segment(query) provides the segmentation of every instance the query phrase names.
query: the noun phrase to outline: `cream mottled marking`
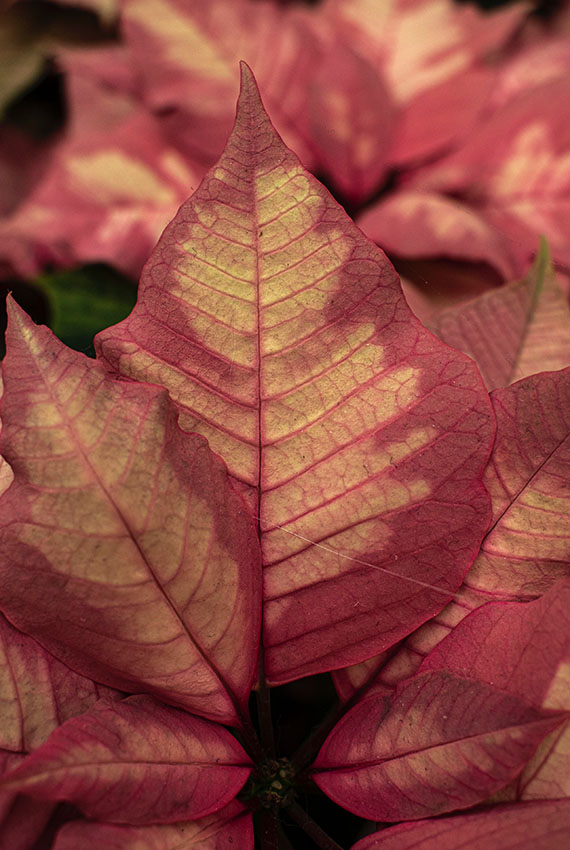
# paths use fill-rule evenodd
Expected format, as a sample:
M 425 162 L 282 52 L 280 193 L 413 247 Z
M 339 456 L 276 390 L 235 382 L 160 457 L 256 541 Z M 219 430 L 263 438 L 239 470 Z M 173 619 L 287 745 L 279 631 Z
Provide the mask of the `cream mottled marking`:
M 89 192 L 100 204 L 110 204 L 126 200 L 133 202 L 146 203 L 150 202 L 155 205 L 177 204 L 177 197 L 174 190 L 170 187 L 143 162 L 130 157 L 118 150 L 108 150 L 89 154 L 77 155 L 67 160 L 67 168 L 73 190 L 81 192 Z

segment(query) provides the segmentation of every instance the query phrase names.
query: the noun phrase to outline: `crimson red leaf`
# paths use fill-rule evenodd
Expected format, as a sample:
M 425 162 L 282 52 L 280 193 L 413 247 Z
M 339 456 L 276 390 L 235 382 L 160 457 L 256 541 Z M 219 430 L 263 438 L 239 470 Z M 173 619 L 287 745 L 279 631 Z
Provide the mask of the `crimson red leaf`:
M 534 603 L 489 603 L 468 616 L 428 656 L 417 675 L 399 685 L 392 696 L 384 686 L 355 706 L 333 730 L 315 764 L 317 784 L 339 803 L 364 817 L 382 820 L 403 820 L 442 813 L 482 801 L 510 782 L 519 773 L 543 737 L 566 721 L 570 710 L 568 679 L 570 652 L 570 580 L 566 580 Z
M 19 309 L 11 306 L 7 354 L 3 366 L 5 392 L 2 402 L 2 450 L 14 470 L 15 480 L 2 497 L 0 604 L 10 620 L 78 672 L 126 691 L 151 692 L 165 700 L 214 719 L 240 724 L 255 669 L 260 615 L 259 553 L 253 525 L 240 498 L 233 492 L 222 464 L 211 454 L 202 438 L 182 433 L 176 423 L 176 412 L 162 389 L 110 379 L 98 363 L 64 347 L 46 328 L 37 328 Z
M 167 823 L 202 817 L 220 809 L 234 798 L 245 782 L 251 770 L 248 758 L 233 736 L 222 727 L 160 704 L 147 697 L 135 696 L 122 701 L 99 701 L 91 710 L 59 726 L 46 743 L 32 753 L 19 767 L 3 778 L 0 788 L 24 792 L 40 799 L 73 801 L 90 817 L 106 821 L 136 825 Z
M 433 850 L 489 850 L 490 847 L 510 850 L 562 850 L 570 832 L 570 800 L 564 800 L 488 807 L 473 814 L 400 825 L 364 838 L 353 846 L 353 850 Z
M 419 674 L 398 686 L 391 697 L 381 693 L 365 698 L 346 714 L 327 739 L 315 763 L 314 781 L 325 793 L 349 811 L 371 820 L 396 821 L 420 818 L 471 806 L 486 799 L 518 774 L 541 740 L 564 720 L 564 715 L 541 711 L 524 700 L 504 693 L 500 687 L 439 670 Z
M 435 648 L 422 664 L 421 671 L 435 670 L 449 672 L 492 684 L 498 683 L 502 691 L 519 697 L 536 706 L 557 710 L 570 711 L 570 692 L 568 688 L 568 676 L 570 672 L 570 578 L 559 582 L 540 598 L 532 603 L 491 602 L 474 611 L 455 628 L 452 633 Z
M 165 825 L 138 827 L 82 822 L 76 822 L 66 825 L 58 834 L 53 850 L 102 850 L 188 850 L 251 850 L 254 844 L 252 821 L 252 815 L 238 801 L 234 801 L 214 814 L 196 821 Z
M 7 791 L 0 790 L 0 849 L 5 850 L 35 850 L 37 843 L 53 813 L 54 804 L 50 802 L 34 800 L 27 796 Z M 10 753 L 0 750 L 0 777 L 10 770 L 14 769 L 22 761 L 23 755 Z
M 487 396 L 472 362 L 436 341 L 409 312 L 391 266 L 279 139 L 264 111 L 251 73 L 244 67 L 236 125 L 223 157 L 164 233 L 142 276 L 137 305 L 129 318 L 98 336 L 98 354 L 111 368 L 132 379 L 162 383 L 180 407 L 180 427 L 202 432 L 255 502 L 258 495 L 265 571 L 264 640 L 267 679 L 274 684 L 358 661 L 390 645 L 434 613 L 457 586 L 477 550 L 487 522 L 487 498 L 479 481 L 494 431 Z

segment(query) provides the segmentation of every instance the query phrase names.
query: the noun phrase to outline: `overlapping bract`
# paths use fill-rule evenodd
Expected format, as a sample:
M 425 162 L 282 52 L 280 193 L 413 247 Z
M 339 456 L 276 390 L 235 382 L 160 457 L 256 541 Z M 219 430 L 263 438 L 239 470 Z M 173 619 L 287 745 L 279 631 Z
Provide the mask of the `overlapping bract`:
M 4 495 L 2 517 L 2 607 L 14 624 L 28 632 L 74 669 L 122 690 L 151 693 L 210 718 L 239 723 L 255 670 L 259 620 L 260 573 L 253 525 L 239 497 L 233 493 L 221 464 L 214 458 L 201 437 L 184 435 L 176 423 L 176 413 L 163 390 L 110 379 L 99 364 L 64 347 L 47 329 L 38 329 L 15 307 L 8 337 L 11 350 L 3 366 L 5 393 L 2 406 L 2 450 L 17 478 Z
M 416 675 L 402 682 L 393 692 L 384 687 L 359 702 L 333 730 L 315 763 L 315 781 L 323 790 L 351 811 L 373 820 L 403 821 L 463 808 L 491 795 L 518 775 L 544 736 L 567 721 L 570 704 L 567 688 L 570 647 L 568 627 L 570 580 L 565 580 L 533 604 L 503 603 L 488 604 L 466 618 L 426 659 Z
M 390 268 L 281 143 L 261 107 L 254 82 L 244 67 L 238 118 L 225 155 L 167 231 L 145 272 L 139 305 L 129 320 L 101 336 L 99 364 L 69 351 L 12 307 L 1 445 L 15 477 L 4 467 L 1 605 L 12 622 L 41 641 L 46 651 L 25 638 L 20 664 L 27 677 L 36 652 L 49 670 L 67 666 L 112 686 L 153 695 L 102 700 L 90 708 L 99 685 L 67 713 L 70 718 L 26 759 L 10 753 L 3 790 L 72 801 L 101 822 L 71 822 L 59 832 L 53 850 L 101 846 L 171 850 L 183 841 L 202 850 L 253 846 L 251 817 L 234 798 L 252 769 L 249 758 L 220 721 L 248 731 L 246 702 L 254 678 L 261 606 L 260 561 L 254 525 L 260 523 L 265 569 L 265 666 L 273 682 L 362 660 L 406 634 L 440 608 L 476 554 L 488 518 L 481 478 L 494 433 L 487 393 L 473 365 L 429 335 L 409 314 Z M 533 603 L 499 602 L 473 612 L 393 691 L 381 680 L 336 726 L 312 769 L 316 782 L 344 806 L 374 820 L 416 819 L 482 803 L 495 792 L 521 800 L 530 827 L 517 846 L 528 850 L 537 834 L 556 840 L 565 822 L 565 805 L 545 801 L 569 790 L 556 779 L 567 764 L 567 581 Z M 564 502 L 567 372 L 529 378 L 493 395 L 500 431 L 486 476 L 496 519 L 481 552 L 497 531 L 512 563 L 500 597 L 521 596 L 520 554 L 512 542 L 523 521 L 539 575 L 521 594 L 528 600 L 547 590 L 567 562 L 566 538 L 552 532 Z M 398 827 L 367 839 L 361 847 L 405 847 L 406 835 Z M 484 811 L 480 822 L 506 832 L 512 809 L 498 806 Z M 228 464 L 240 497 L 202 437 L 181 431 L 180 424 L 203 431 Z M 463 814 L 454 819 L 467 841 L 478 842 L 484 827 Z M 49 717 L 34 739 L 23 725 L 12 747 L 36 746 L 49 728 Z M 52 810 L 40 803 L 34 810 L 40 828 Z M 415 835 L 427 840 L 433 827 L 419 823 Z M 177 406 L 158 388 L 142 381 L 166 384 Z M 504 451 L 513 434 L 519 454 Z M 488 581 L 476 593 L 498 590 Z M 355 537 L 344 536 L 348 517 Z
M 46 743 L 10 774 L 10 778 L 4 786 L 8 791 L 12 787 L 42 799 L 71 801 L 77 804 L 88 817 L 102 821 L 140 825 L 178 822 L 188 819 L 198 819 L 222 808 L 233 799 L 247 779 L 251 771 L 248 758 L 234 737 L 221 726 L 159 704 L 147 697 L 135 696 L 119 701 L 101 700 L 89 711 L 60 726 Z

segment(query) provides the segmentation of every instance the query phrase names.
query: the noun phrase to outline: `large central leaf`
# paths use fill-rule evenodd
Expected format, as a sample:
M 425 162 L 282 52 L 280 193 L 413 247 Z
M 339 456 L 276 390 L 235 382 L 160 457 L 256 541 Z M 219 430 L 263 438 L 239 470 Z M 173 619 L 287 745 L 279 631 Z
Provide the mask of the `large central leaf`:
M 98 353 L 110 368 L 129 377 L 165 385 L 180 408 L 180 427 L 201 433 L 223 458 L 258 513 L 264 560 L 264 635 L 267 676 L 273 684 L 361 660 L 394 643 L 442 607 L 460 583 L 475 554 L 488 522 L 488 500 L 480 480 L 494 431 L 488 396 L 472 362 L 434 339 L 409 312 L 392 266 L 281 141 L 264 110 L 252 74 L 244 65 L 236 125 L 223 156 L 164 233 L 142 276 L 138 303 L 129 319 L 99 335 Z

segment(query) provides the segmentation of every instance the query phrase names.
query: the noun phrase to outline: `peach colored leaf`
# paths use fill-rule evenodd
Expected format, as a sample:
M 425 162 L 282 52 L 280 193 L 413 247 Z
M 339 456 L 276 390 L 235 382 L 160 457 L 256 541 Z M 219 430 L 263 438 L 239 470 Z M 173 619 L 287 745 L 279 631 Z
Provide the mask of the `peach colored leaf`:
M 355 203 L 363 201 L 379 187 L 388 171 L 388 155 L 395 123 L 394 107 L 382 77 L 372 65 L 356 53 L 339 37 L 329 45 L 309 88 L 310 96 L 308 105 L 311 136 L 314 140 L 319 164 L 331 178 L 344 197 Z
M 506 279 L 511 279 L 515 272 L 515 266 L 506 247 L 501 233 L 484 221 L 480 214 L 457 199 L 444 197 L 433 192 L 402 189 L 382 199 L 364 212 L 357 220 L 364 233 L 391 256 L 409 259 L 438 258 L 459 259 L 475 263 L 485 262 L 494 268 Z M 429 274 L 428 285 L 436 278 L 436 274 Z
M 111 696 L 113 691 L 79 675 L 57 660 L 33 639 L 13 628 L 4 617 L 0 614 L 0 747 L 15 751 L 29 751 L 44 743 L 54 729 L 64 721 L 87 710 L 102 696 Z
M 473 363 L 440 343 L 410 314 L 392 267 L 279 139 L 262 107 L 252 74 L 245 65 L 236 125 L 223 156 L 164 233 L 142 276 L 137 305 L 125 321 L 99 335 L 96 345 L 101 359 L 126 378 L 163 384 L 180 408 L 180 427 L 202 433 L 254 501 L 258 495 L 264 560 L 264 633 L 266 673 L 272 684 L 359 661 L 391 645 L 436 612 L 456 588 L 476 553 L 488 522 L 487 499 L 479 480 L 492 442 L 494 425 L 486 393 Z
M 144 83 L 145 99 L 155 111 L 160 112 L 173 140 L 194 159 L 209 167 L 220 155 L 232 125 L 237 88 L 236 71 L 239 61 L 245 59 L 255 70 L 264 87 L 279 130 L 309 169 L 314 163 L 312 144 L 306 129 L 308 118 L 308 82 L 319 67 L 321 49 L 312 16 L 292 7 L 281 7 L 274 3 L 255 0 L 209 0 L 205 3 L 182 0 L 123 0 L 122 21 L 125 38 Z
M 560 369 L 570 365 L 570 312 L 567 301 L 556 283 L 546 243 L 543 242 L 533 266 L 524 279 L 488 292 L 474 300 L 440 313 L 428 326 L 442 340 L 472 357 L 476 362 L 488 388 L 502 387 L 528 376 L 544 371 Z
M 49 740 L 25 759 L 19 767 L 3 777 L 0 787 L 6 790 L 16 790 L 41 799 L 70 801 L 80 807 L 87 816 L 98 820 L 135 825 L 167 823 L 200 818 L 220 809 L 232 800 L 246 781 L 251 771 L 248 757 L 233 736 L 221 726 L 163 705 L 146 696 L 134 696 L 122 701 L 101 700 L 89 711 L 66 722 L 53 733 Z
M 333 729 L 315 762 L 313 776 L 317 785 L 338 804 L 359 816 L 373 820 L 398 821 L 438 815 L 482 802 L 516 776 L 544 737 L 563 722 L 564 714 L 541 711 L 522 699 L 504 693 L 499 683 L 495 686 L 446 671 L 435 670 L 420 674 L 400 684 L 391 697 L 382 692 L 362 699 Z
M 46 328 L 36 328 L 20 309 L 11 304 L 4 371 L 2 450 L 14 471 L 15 481 L 2 497 L 0 605 L 12 623 L 40 641 L 53 654 L 78 672 L 122 690 L 153 693 L 166 701 L 223 722 L 239 722 L 255 671 L 260 613 L 259 554 L 252 521 L 228 481 L 225 469 L 199 436 L 183 434 L 176 423 L 176 412 L 163 389 L 110 379 L 98 363 L 63 346 Z
M 510 850 L 562 850 L 570 830 L 570 799 L 552 802 L 544 801 L 533 803 L 493 806 L 482 809 L 475 813 L 427 821 L 399 825 L 366 837 L 355 844 L 351 850 L 434 850 L 490 850 L 490 847 Z
M 45 265 L 68 266 L 88 262 L 108 262 L 126 273 L 136 277 L 161 232 L 191 188 L 198 184 L 201 173 L 188 158 L 182 158 L 164 139 L 155 118 L 143 107 L 131 108 L 124 116 L 111 95 L 94 91 L 91 85 L 87 93 L 100 120 L 97 132 L 89 122 L 79 121 L 72 123 L 70 132 L 58 148 L 43 176 L 25 200 L 2 224 L 0 232 L 6 244 L 2 251 L 19 273 L 28 277 L 38 274 Z
M 554 261 L 570 267 L 570 152 L 570 114 L 565 107 L 570 97 L 570 80 L 567 76 L 549 81 L 520 95 L 492 114 L 462 146 L 433 165 L 420 170 L 413 181 L 413 189 L 458 195 L 490 226 L 495 228 L 502 234 L 518 275 L 524 271 L 535 250 L 537 234 L 542 234 L 548 239 Z
M 103 846 L 107 850 L 252 850 L 254 843 L 252 820 L 252 814 L 236 801 L 232 802 L 214 814 L 196 821 L 139 827 L 83 822 L 76 822 L 66 825 L 59 831 L 53 850 L 100 850 Z
M 405 103 L 421 93 L 440 84 L 501 50 L 528 14 L 528 7 L 522 3 L 484 15 L 475 6 L 459 5 L 449 0 L 396 0 L 380 3 L 375 0 L 325 0 L 323 11 L 341 32 L 345 32 L 362 53 L 375 64 L 380 64 L 389 82 L 389 87 L 398 102 Z

